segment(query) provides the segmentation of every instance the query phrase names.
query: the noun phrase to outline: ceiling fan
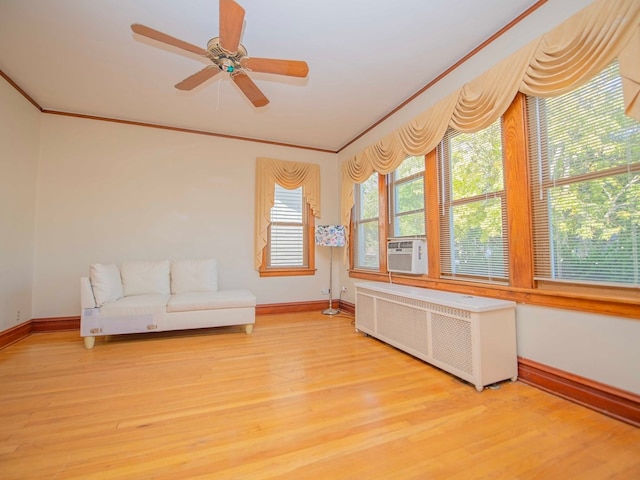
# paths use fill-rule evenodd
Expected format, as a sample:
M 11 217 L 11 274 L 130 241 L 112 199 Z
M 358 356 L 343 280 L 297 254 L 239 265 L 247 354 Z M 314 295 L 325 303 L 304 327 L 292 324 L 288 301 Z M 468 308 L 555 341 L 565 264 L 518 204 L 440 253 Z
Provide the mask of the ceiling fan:
M 174 86 L 179 90 L 191 90 L 221 72 L 228 72 L 235 83 L 256 108 L 267 105 L 269 101 L 266 97 L 249 77 L 247 73 L 252 71 L 298 77 L 306 77 L 308 73 L 308 64 L 303 61 L 248 57 L 246 48 L 240 42 L 245 12 L 243 8 L 233 0 L 220 0 L 219 31 L 219 36 L 209 40 L 206 49 L 201 48 L 140 24 L 131 25 L 133 32 L 146 37 L 208 58 L 213 64 L 188 77 Z

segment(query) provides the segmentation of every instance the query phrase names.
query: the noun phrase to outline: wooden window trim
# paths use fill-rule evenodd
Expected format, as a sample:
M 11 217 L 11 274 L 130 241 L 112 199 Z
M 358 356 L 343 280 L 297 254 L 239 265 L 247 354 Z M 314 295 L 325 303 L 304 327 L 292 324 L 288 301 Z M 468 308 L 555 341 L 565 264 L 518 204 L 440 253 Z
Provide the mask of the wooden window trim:
M 350 271 L 349 276 L 354 279 L 383 282 L 389 282 L 389 277 L 396 284 L 426 288 L 468 295 L 475 295 L 514 301 L 519 303 L 546 307 L 567 309 L 590 313 L 609 315 L 640 320 L 640 305 L 638 301 L 640 293 L 637 289 L 629 289 L 634 291 L 622 296 L 620 292 L 611 292 L 611 295 L 604 295 L 602 289 L 598 293 L 578 292 L 574 286 L 566 286 L 566 290 L 555 287 L 531 289 L 472 282 L 464 282 L 457 280 L 439 279 L 402 275 L 394 273 Z
M 507 226 L 509 230 L 508 242 L 509 282 L 511 287 L 534 288 L 533 259 L 533 242 L 531 188 L 529 173 L 529 164 L 527 127 L 526 96 L 519 92 L 503 116 L 503 138 L 504 174 Z
M 379 202 L 379 218 L 381 219 L 378 223 L 379 253 L 379 266 L 381 272 L 388 272 L 387 255 L 387 234 L 389 214 L 388 190 L 385 175 L 379 174 L 378 182 Z
M 435 148 L 425 156 L 425 206 L 427 249 L 427 258 L 428 262 L 427 277 L 433 280 L 440 278 L 441 263 L 440 256 L 441 247 L 440 242 L 439 199 L 440 185 L 438 173 L 439 169 L 437 152 Z

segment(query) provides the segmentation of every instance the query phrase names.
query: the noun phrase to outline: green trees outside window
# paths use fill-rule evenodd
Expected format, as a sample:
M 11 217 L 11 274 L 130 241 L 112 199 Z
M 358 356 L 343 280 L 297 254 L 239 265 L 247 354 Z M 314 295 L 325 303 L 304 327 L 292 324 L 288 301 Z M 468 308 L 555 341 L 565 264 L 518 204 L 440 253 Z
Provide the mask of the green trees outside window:
M 533 184 L 535 267 L 536 276 L 546 279 L 632 285 L 639 286 L 640 180 L 640 123 L 624 114 L 621 83 L 616 62 L 587 84 L 565 95 L 550 99 L 528 98 L 531 152 L 531 173 Z
M 356 268 L 371 269 L 378 269 L 380 264 L 379 253 L 379 238 L 378 234 L 379 220 L 379 208 L 378 173 L 374 173 L 366 182 L 355 186 L 354 244 L 354 265 Z
M 393 172 L 389 176 L 388 181 L 391 186 L 390 209 L 391 232 L 393 237 L 425 236 L 425 202 L 424 179 L 425 161 L 423 156 L 411 156 L 404 160 L 402 164 Z
M 506 281 L 508 274 L 505 195 L 503 173 L 502 135 L 501 118 L 484 130 L 474 133 L 462 133 L 452 130 L 447 133 L 439 148 L 442 180 L 441 217 L 441 266 L 443 276 L 467 276 L 471 278 L 494 281 Z

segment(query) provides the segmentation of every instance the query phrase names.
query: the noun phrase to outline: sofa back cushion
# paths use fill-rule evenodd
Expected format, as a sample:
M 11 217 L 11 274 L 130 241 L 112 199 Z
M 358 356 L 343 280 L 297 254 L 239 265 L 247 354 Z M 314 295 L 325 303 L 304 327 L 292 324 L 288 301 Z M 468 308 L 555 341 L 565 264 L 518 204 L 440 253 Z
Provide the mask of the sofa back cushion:
M 96 305 L 100 307 L 108 302 L 117 300 L 123 297 L 124 294 L 120 271 L 115 264 L 94 264 L 90 266 L 90 281 L 92 288 Z
M 133 295 L 164 294 L 168 295 L 170 292 L 170 264 L 168 260 L 165 261 L 131 261 L 123 263 L 121 269 L 122 282 L 125 296 Z
M 217 281 L 217 263 L 215 259 L 205 259 L 203 260 L 183 260 L 171 262 L 171 294 L 177 294 L 195 292 L 216 292 L 218 288 Z

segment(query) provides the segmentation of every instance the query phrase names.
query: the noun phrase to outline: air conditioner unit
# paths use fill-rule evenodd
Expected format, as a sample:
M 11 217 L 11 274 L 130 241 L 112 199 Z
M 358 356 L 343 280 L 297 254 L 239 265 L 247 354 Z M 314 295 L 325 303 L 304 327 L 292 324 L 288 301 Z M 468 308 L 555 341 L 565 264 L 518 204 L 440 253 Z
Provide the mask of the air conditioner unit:
M 426 251 L 426 244 L 424 239 L 389 239 L 387 243 L 387 271 L 410 274 L 423 274 L 427 272 Z

